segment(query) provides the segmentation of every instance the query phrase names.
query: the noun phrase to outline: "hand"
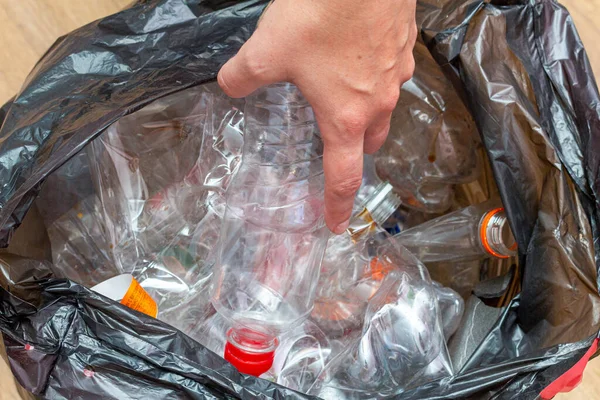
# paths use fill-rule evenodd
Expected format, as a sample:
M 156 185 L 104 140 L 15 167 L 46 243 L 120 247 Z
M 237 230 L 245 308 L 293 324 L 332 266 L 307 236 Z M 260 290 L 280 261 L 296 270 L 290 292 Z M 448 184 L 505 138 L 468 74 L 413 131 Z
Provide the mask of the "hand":
M 282 81 L 291 82 L 297 86 L 312 106 L 324 141 L 325 203 L 325 219 L 328 226 L 334 233 L 341 234 L 348 226 L 356 191 L 361 186 L 363 153 L 372 153 L 378 150 L 388 134 L 391 114 L 397 102 L 401 85 L 411 77 L 414 69 L 413 48 L 417 33 L 415 18 L 416 0 L 275 0 L 265 12 L 255 32 L 240 50 L 238 54 L 223 66 L 218 75 L 219 86 L 231 97 L 245 97 L 261 86 Z

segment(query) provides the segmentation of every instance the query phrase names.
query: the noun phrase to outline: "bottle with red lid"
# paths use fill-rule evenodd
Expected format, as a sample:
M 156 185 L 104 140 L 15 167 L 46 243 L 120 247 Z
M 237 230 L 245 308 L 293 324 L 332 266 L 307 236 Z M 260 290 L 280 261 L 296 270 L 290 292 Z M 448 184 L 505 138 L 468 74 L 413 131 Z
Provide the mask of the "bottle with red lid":
M 246 99 L 245 111 L 244 148 L 241 164 L 226 193 L 226 209 L 222 224 L 220 243 L 213 279 L 212 302 L 217 312 L 231 322 L 231 328 L 228 332 L 225 357 L 242 372 L 259 375 L 269 369 L 280 334 L 302 323 L 312 310 L 319 269 L 329 235 L 324 222 L 324 183 L 322 159 L 322 142 L 312 109 L 295 85 L 283 83 L 262 88 Z

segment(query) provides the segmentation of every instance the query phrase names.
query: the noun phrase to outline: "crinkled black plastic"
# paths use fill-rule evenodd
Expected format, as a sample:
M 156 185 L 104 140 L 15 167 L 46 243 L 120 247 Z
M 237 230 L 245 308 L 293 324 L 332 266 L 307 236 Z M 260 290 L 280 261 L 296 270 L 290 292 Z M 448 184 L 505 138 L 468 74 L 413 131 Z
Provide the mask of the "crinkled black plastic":
M 3 185 L 0 191 L 0 244 L 7 245 L 11 233 L 18 225 L 32 202 L 40 181 L 81 149 L 112 122 L 162 96 L 214 79 L 221 65 L 234 55 L 251 34 L 267 0 L 197 2 L 178 0 L 139 1 L 129 9 L 87 25 L 59 39 L 37 64 L 6 114 L 6 119 L 0 130 L 0 181 Z
M 577 362 L 589 348 L 600 328 L 600 298 L 598 291 L 600 220 L 600 97 L 587 56 L 568 13 L 553 0 L 419 0 L 418 21 L 423 40 L 467 104 L 482 137 L 520 252 L 522 291 L 505 310 L 479 348 L 454 377 L 430 383 L 402 394 L 402 398 L 536 398 L 542 389 Z M 153 0 L 139 1 L 127 10 L 81 28 L 58 40 L 40 61 L 15 99 L 0 111 L 0 182 L 0 221 L 4 246 L 25 216 L 43 180 L 113 122 L 157 98 L 214 79 L 220 66 L 237 51 L 253 30 L 267 1 L 216 1 Z M 229 364 L 171 327 L 120 305 L 66 280 L 52 280 L 46 263 L 2 254 L 0 265 L 0 330 L 4 333 L 11 365 L 19 381 L 30 391 L 47 398 L 303 398 L 300 394 L 263 380 L 238 374 Z

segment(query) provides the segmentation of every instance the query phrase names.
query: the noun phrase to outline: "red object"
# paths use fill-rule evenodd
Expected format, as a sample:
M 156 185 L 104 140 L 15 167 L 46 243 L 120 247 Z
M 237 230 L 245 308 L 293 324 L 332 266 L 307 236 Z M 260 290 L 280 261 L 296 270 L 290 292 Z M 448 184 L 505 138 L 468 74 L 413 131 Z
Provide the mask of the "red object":
M 258 353 L 244 350 L 236 346 L 229 342 L 228 341 L 225 347 L 224 358 L 232 364 L 239 372 L 250 375 L 257 376 L 257 377 L 266 372 L 270 369 L 273 363 L 275 351 L 263 352 Z
M 577 363 L 549 385 L 540 393 L 541 399 L 548 400 L 554 398 L 557 394 L 561 392 L 565 393 L 570 391 L 576 387 L 581 382 L 584 370 L 590 358 L 598 349 L 598 337 L 593 342 L 589 349 Z
M 92 370 L 88 369 L 84 369 L 83 372 L 83 373 L 86 377 L 91 378 L 95 375 L 95 372 Z

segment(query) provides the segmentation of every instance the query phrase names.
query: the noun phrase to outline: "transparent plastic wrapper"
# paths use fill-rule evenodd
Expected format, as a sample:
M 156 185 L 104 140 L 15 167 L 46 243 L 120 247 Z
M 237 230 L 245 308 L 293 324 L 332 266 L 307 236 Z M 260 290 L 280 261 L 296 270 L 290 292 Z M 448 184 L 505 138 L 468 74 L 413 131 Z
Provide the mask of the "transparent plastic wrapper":
M 499 199 L 493 199 L 487 202 L 462 209 L 434 219 L 418 226 L 400 233 L 394 237 L 397 242 L 405 247 L 424 263 L 448 261 L 466 261 L 480 259 L 487 257 L 507 258 L 516 255 L 517 245 L 507 220 L 504 209 Z
M 413 52 L 416 66 L 413 78 L 402 86 L 399 102 L 392 114 L 390 132 L 384 145 L 375 155 L 377 171 L 381 178 L 393 184 L 406 205 L 428 212 L 444 212 L 452 205 L 453 195 L 452 184 L 465 183 L 475 180 L 479 172 L 478 137 L 474 121 L 469 117 L 465 117 L 466 109 L 451 83 L 444 75 L 441 69 L 431 56 L 425 45 L 419 40 Z
M 312 309 L 319 269 L 329 234 L 324 222 L 324 182 L 322 162 L 322 143 L 312 109 L 297 88 L 290 84 L 276 84 L 258 90 L 246 100 L 245 112 L 244 153 L 240 167 L 227 192 L 227 206 L 222 225 L 218 256 L 213 281 L 212 302 L 216 310 L 233 322 L 224 356 L 243 372 L 260 375 L 272 360 L 278 336 L 307 317 Z M 263 357 L 264 365 L 257 368 L 256 357 Z
M 369 301 L 361 335 L 351 343 L 327 365 L 309 392 L 323 398 L 358 399 L 378 398 L 398 394 L 412 386 L 452 375 L 451 363 L 448 356 L 435 288 L 429 279 L 425 268 L 409 253 L 388 240 L 385 244 L 378 247 L 377 258 L 380 262 L 393 266 L 393 270 L 387 274 L 380 288 Z

